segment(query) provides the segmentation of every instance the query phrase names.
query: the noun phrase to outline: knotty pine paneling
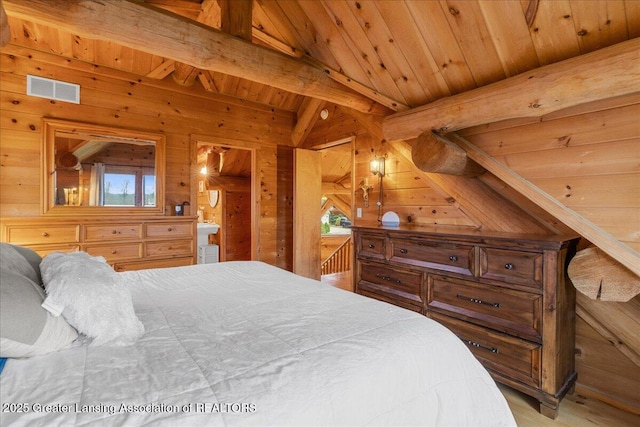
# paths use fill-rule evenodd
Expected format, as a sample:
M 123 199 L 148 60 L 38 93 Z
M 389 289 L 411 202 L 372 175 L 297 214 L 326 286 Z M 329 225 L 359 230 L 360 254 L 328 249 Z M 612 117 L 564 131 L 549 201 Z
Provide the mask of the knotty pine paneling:
M 434 224 L 468 226 L 473 225 L 465 213 L 456 206 L 451 199 L 447 199 L 438 191 L 432 188 L 403 160 L 395 156 L 368 134 L 364 133 L 355 138 L 354 149 L 354 165 L 353 170 L 354 180 L 354 209 L 361 208 L 363 214 L 362 218 L 354 218 L 356 224 L 376 222 L 378 217 L 379 178 L 370 173 L 369 163 L 374 156 L 385 156 L 385 176 L 383 180 L 383 194 L 381 214 L 390 211 L 396 212 L 403 223 L 411 222 L 422 225 L 430 225 Z M 364 206 L 363 192 L 359 187 L 364 180 L 372 187 L 369 191 L 369 207 Z
M 583 320 L 578 316 L 576 324 L 576 371 L 578 372 L 579 392 L 584 393 L 588 391 L 595 394 L 599 398 L 605 401 L 622 403 L 623 407 L 638 414 L 640 410 L 640 393 L 637 386 L 640 382 L 640 367 L 635 364 Z
M 167 135 L 166 176 L 166 205 L 190 201 L 190 134 L 199 134 L 265 144 L 265 148 L 257 151 L 257 165 L 261 190 L 258 196 L 259 249 L 256 255 L 258 259 L 271 263 L 291 249 L 277 244 L 277 235 L 273 230 L 278 226 L 277 193 L 277 165 L 276 144 L 289 144 L 293 118 L 292 113 L 245 101 L 210 94 L 197 86 L 186 88 L 175 84 L 169 79 L 162 81 L 142 78 L 117 70 L 94 66 L 81 61 L 64 59 L 50 54 L 8 44 L 0 50 L 0 149 L 1 153 L 0 174 L 0 217 L 32 217 L 40 215 L 40 156 L 42 141 L 42 117 L 48 117 L 163 133 Z M 31 74 L 81 84 L 80 105 L 26 96 L 26 74 Z
M 293 198 L 294 184 L 293 161 L 293 147 L 277 146 L 277 216 L 278 222 L 276 236 L 276 265 L 288 271 L 293 271 L 293 255 L 292 251 L 286 248 L 293 248 Z
M 615 100 L 606 100 L 568 113 L 545 116 L 538 123 L 524 124 L 515 123 L 509 128 L 507 121 L 497 129 L 488 128 L 484 131 L 479 127 L 460 133 L 471 142 L 540 188 L 635 250 L 640 249 L 640 152 L 640 101 L 635 97 L 622 97 Z

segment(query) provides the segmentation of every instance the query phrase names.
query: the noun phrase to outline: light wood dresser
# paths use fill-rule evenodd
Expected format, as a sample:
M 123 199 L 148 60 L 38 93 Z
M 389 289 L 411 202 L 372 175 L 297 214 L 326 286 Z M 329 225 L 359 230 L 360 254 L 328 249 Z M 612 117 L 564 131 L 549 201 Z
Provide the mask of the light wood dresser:
M 15 218 L 2 220 L 2 241 L 31 248 L 42 256 L 54 251 L 85 251 L 94 256 L 102 256 L 118 271 L 137 270 L 141 269 L 190 265 L 195 263 L 196 259 L 195 249 L 196 217 L 181 217 L 159 216 L 150 218 L 139 218 L 133 217 L 125 218 L 101 217 L 78 219 L 40 217 L 36 218 Z
M 574 369 L 575 335 L 575 290 L 566 275 L 566 267 L 575 250 L 578 238 L 456 231 L 454 227 L 414 227 L 392 228 L 353 227 L 355 251 L 354 285 L 357 293 L 388 302 L 423 314 L 445 325 L 462 340 L 496 380 L 532 396 L 540 402 L 540 413 L 555 419 L 560 400 L 574 385 L 577 376 Z

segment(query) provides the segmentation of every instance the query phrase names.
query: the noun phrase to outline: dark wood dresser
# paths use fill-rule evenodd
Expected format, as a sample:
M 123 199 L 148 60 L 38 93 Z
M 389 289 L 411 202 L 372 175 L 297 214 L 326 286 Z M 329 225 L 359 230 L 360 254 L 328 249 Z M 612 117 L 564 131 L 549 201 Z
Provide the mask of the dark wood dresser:
M 575 290 L 566 275 L 566 265 L 575 252 L 578 237 L 541 236 L 459 230 L 453 227 L 405 227 L 395 228 L 353 226 L 355 251 L 354 276 L 356 292 L 421 313 L 445 325 L 463 341 L 497 381 L 535 397 L 540 403 L 540 413 L 555 419 L 560 400 L 574 385 L 576 378 L 574 367 L 575 325 Z

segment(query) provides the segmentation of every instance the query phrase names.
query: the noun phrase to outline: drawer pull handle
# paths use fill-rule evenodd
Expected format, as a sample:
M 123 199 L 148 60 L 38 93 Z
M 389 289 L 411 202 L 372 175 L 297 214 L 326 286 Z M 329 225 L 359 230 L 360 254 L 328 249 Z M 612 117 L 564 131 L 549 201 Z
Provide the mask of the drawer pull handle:
M 400 253 L 405 254 L 409 253 L 408 252 L 408 250 L 406 249 L 400 249 Z
M 455 262 L 458 260 L 457 256 L 453 255 L 449 257 L 449 259 L 450 261 Z
M 114 250 L 110 253 L 112 254 L 116 254 L 117 252 L 118 251 Z
M 42 237 L 46 237 L 45 238 L 49 237 L 49 233 L 45 232 L 43 232 L 42 235 Z
M 471 340 L 468 340 L 458 336 L 460 339 L 468 345 L 477 348 L 486 350 L 496 354 L 499 353 L 499 349 L 494 347 L 489 347 L 478 343 Z
M 514 267 L 515 266 L 511 263 L 506 263 L 504 267 L 508 270 L 512 270 Z
M 112 234 L 115 234 L 113 235 L 117 234 L 117 230 L 112 230 Z
M 463 300 L 483 305 L 488 305 L 493 307 L 498 308 L 500 307 L 500 303 L 493 303 L 485 301 L 475 298 L 469 297 L 459 294 L 455 296 L 459 299 L 463 299 Z
M 169 232 L 173 231 L 172 227 L 169 227 L 167 231 Z
M 376 246 L 374 244 L 370 244 L 367 246 L 371 249 L 372 249 Z
M 398 279 L 394 279 L 388 276 L 380 275 L 381 274 L 376 274 L 376 277 L 386 281 L 393 281 L 398 284 L 401 284 L 402 282 L 402 281 Z

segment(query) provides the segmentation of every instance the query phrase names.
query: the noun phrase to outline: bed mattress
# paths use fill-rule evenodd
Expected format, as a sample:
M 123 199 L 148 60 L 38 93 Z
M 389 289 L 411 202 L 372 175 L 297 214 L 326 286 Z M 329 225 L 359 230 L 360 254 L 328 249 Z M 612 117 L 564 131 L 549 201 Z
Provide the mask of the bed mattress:
M 256 426 L 285 425 L 351 426 L 362 425 L 493 426 L 516 425 L 509 408 L 491 377 L 456 336 L 436 322 L 402 308 L 331 287 L 260 262 L 242 261 L 120 273 L 131 289 L 136 313 L 145 326 L 145 334 L 136 344 L 126 347 L 95 347 L 78 340 L 73 347 L 44 356 L 9 360 L 0 378 L 1 425 L 13 425 L 173 425 L 252 425 Z

